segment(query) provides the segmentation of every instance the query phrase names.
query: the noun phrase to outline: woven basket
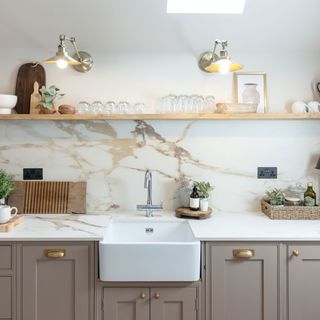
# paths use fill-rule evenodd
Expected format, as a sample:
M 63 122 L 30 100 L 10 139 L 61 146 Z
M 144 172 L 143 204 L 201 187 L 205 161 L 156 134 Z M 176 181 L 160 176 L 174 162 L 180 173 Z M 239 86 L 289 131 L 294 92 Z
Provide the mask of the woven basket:
M 275 206 L 271 206 L 267 201 L 263 200 L 261 202 L 261 209 L 263 213 L 267 215 L 270 219 L 287 220 L 320 220 L 320 206 L 313 207 L 299 206 L 285 206 L 281 207 Z

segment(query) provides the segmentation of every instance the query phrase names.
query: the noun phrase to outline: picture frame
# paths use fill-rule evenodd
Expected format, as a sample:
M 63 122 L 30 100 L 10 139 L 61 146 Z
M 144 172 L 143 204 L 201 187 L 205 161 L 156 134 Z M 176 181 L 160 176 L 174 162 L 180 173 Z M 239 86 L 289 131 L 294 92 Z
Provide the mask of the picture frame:
M 234 98 L 236 103 L 249 103 L 243 100 L 244 96 L 244 91 L 248 92 L 248 87 L 251 87 L 250 90 L 254 90 L 257 95 L 257 91 L 261 99 L 260 100 L 257 109 L 257 113 L 268 113 L 267 85 L 267 76 L 265 72 L 238 72 L 234 74 Z M 249 99 L 246 96 L 245 99 Z

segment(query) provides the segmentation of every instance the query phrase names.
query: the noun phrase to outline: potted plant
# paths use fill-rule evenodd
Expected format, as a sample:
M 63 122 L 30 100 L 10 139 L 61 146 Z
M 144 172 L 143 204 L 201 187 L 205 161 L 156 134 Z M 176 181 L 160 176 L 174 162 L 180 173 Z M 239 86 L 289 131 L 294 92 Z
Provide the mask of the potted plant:
M 3 170 L 0 170 L 0 205 L 5 205 L 5 201 L 8 196 L 14 189 L 14 183 L 11 176 Z
M 209 202 L 208 199 L 210 195 L 214 188 L 211 186 L 210 182 L 201 181 L 199 182 L 195 181 L 194 183 L 194 187 L 196 187 L 198 191 L 200 198 L 200 210 L 203 211 L 208 211 Z
M 267 198 L 268 196 L 269 203 L 273 206 L 283 206 L 285 202 L 285 195 L 282 189 L 275 188 L 271 190 L 266 192 Z
M 47 88 L 44 86 L 39 90 L 41 94 L 41 103 L 36 107 L 40 109 L 39 113 L 42 114 L 51 114 L 56 112 L 56 107 L 55 109 L 54 101 L 56 98 L 60 98 L 64 96 L 65 95 L 58 92 L 61 90 L 54 85 L 51 85 L 51 86 Z

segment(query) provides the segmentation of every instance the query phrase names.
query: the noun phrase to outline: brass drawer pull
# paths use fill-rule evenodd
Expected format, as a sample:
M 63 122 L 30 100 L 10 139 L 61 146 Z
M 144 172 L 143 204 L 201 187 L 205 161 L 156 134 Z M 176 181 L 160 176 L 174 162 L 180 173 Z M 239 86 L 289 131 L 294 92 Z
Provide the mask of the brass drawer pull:
M 293 250 L 292 255 L 298 257 L 299 255 L 299 251 L 297 250 Z
M 44 251 L 44 255 L 48 258 L 52 258 L 54 259 L 61 258 L 65 257 L 65 250 L 63 249 L 45 249 Z
M 145 299 L 146 296 L 144 292 L 143 291 L 140 295 L 140 299 Z
M 251 249 L 234 249 L 233 252 L 233 256 L 236 258 L 244 259 L 248 259 L 254 257 L 255 255 L 255 250 Z
M 155 297 L 154 295 L 155 299 L 160 299 L 160 293 L 156 292 L 158 293 L 155 293 Z

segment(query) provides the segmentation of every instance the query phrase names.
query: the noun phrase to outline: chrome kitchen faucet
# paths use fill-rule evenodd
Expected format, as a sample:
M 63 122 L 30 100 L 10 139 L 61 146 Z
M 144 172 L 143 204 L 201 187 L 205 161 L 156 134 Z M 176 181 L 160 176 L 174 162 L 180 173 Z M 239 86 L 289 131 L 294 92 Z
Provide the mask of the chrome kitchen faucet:
M 152 202 L 152 174 L 150 170 L 147 170 L 145 174 L 144 183 L 144 188 L 147 189 L 147 204 L 145 205 L 137 205 L 137 210 L 140 211 L 145 211 L 146 213 L 146 217 L 152 217 L 154 211 L 158 211 L 163 210 L 163 205 L 162 201 L 161 204 L 157 205 L 153 205 Z

